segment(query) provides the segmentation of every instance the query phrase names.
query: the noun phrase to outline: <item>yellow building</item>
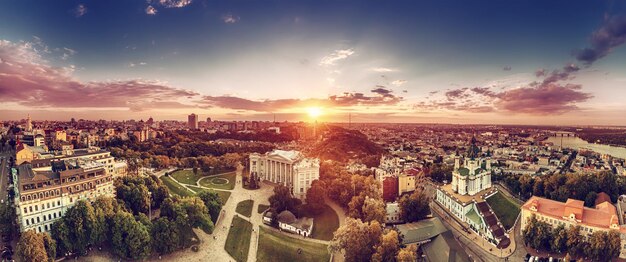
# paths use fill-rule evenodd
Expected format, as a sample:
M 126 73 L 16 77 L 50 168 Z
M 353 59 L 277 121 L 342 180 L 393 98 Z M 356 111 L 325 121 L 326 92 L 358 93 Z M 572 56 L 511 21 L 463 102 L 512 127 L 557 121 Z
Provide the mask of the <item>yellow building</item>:
M 566 229 L 571 226 L 581 226 L 581 235 L 587 238 L 594 232 L 599 230 L 603 231 L 616 230 L 620 233 L 621 239 L 621 245 L 620 258 L 626 258 L 626 229 L 620 226 L 617 214 L 616 207 L 607 201 L 598 204 L 593 208 L 584 207 L 584 202 L 579 200 L 568 199 L 565 203 L 540 197 L 533 196 L 521 207 L 521 230 L 525 229 L 530 217 L 534 214 L 538 221 L 544 222 L 553 227 L 564 225 Z

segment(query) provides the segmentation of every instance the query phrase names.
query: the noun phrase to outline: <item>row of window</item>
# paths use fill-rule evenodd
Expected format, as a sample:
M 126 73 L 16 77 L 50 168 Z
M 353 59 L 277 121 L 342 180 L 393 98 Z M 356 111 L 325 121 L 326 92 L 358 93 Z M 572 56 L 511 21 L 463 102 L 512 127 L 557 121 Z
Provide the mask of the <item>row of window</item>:
M 59 196 L 61 195 L 61 191 L 58 189 L 54 190 L 49 190 L 49 191 L 30 194 L 26 194 L 21 197 L 21 201 L 27 201 L 45 198 Z M 80 185 L 71 186 L 65 187 L 69 193 L 73 193 L 73 191 L 89 190 L 90 189 L 95 188 L 93 181 L 88 183 L 84 183 Z M 96 185 L 110 181 L 112 181 L 110 177 L 99 179 L 95 181 Z
M 32 206 L 26 207 L 24 207 L 24 214 L 25 214 L 33 212 L 33 207 L 34 206 L 34 211 L 39 211 L 38 205 L 34 205 Z M 55 202 L 49 202 L 46 204 L 41 203 L 41 209 L 42 211 L 46 209 L 53 208 L 55 207 Z M 61 204 L 59 199 L 57 202 L 56 200 L 56 206 L 60 206 Z
M 41 221 L 39 216 L 37 217 L 35 217 L 28 219 L 25 220 L 26 224 L 26 226 L 33 225 L 36 223 L 40 223 Z M 57 218 L 57 212 L 50 214 L 41 216 L 44 222 Z M 58 213 L 58 214 L 59 219 L 62 215 L 60 210 Z M 47 228 L 46 229 L 47 231 Z

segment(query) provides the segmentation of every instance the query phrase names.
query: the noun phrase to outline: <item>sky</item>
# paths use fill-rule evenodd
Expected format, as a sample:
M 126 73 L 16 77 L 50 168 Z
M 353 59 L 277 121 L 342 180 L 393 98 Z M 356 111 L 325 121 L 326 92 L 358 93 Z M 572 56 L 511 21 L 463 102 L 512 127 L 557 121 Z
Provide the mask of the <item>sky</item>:
M 129 119 L 184 120 L 191 112 L 217 120 L 250 120 L 311 121 L 347 122 L 349 114 L 354 122 L 470 123 L 489 124 L 626 125 L 626 1 L 490 1 L 486 0 L 466 1 L 229 1 L 177 0 L 73 1 L 25 0 L 0 2 L 0 120 L 24 119 L 28 113 L 35 120 L 67 120 L 71 118 L 118 120 Z

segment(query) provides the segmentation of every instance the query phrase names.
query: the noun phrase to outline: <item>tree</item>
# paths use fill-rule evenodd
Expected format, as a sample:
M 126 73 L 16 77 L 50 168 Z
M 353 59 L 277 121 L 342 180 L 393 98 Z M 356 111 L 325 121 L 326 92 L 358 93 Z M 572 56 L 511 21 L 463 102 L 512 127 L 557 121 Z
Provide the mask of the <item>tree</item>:
M 44 248 L 46 251 L 46 253 L 50 261 L 54 261 L 56 257 L 56 242 L 51 238 L 50 234 L 44 233 L 42 235 L 43 240 Z
M 578 256 L 582 255 L 583 251 L 582 245 L 583 243 L 583 238 L 580 234 L 580 231 L 581 227 L 579 226 L 570 226 L 567 230 L 567 239 L 566 243 L 567 247 L 569 253 L 574 256 Z
M 399 251 L 399 242 L 398 233 L 394 230 L 388 230 L 387 232 L 381 235 L 379 244 L 376 248 L 376 251 L 372 257 L 372 261 L 376 262 L 380 262 L 395 261 L 397 255 Z
M 564 226 L 565 225 L 559 225 L 558 227 L 554 228 L 551 235 L 552 235 L 552 239 L 551 248 L 552 252 L 561 253 L 567 251 L 567 231 Z
M 363 218 L 362 218 L 364 222 L 377 221 L 381 224 L 384 224 L 386 219 L 386 206 L 383 200 L 377 199 L 366 197 L 366 198 L 363 204 L 362 211 Z
M 68 231 L 67 237 L 69 242 L 71 243 L 71 248 L 68 250 L 80 254 L 84 254 L 88 245 L 92 244 L 92 236 L 96 227 L 96 219 L 93 207 L 88 201 L 80 200 L 72 207 L 67 210 L 62 220 L 66 224 Z
M 421 190 L 416 189 L 413 193 L 409 195 L 405 195 L 400 199 L 399 203 L 401 214 L 400 214 L 404 221 L 408 223 L 418 221 L 426 217 L 430 213 L 429 200 L 428 196 Z
M 359 219 L 347 218 L 345 225 L 342 226 L 335 232 L 328 248 L 331 254 L 332 253 L 343 251 L 346 261 L 370 261 L 380 241 L 380 237 L 382 234 L 382 226 L 376 221 L 368 222 L 370 223 L 363 222 Z
M 114 215 L 111 224 L 111 244 L 114 253 L 125 259 L 139 260 L 148 256 L 150 251 L 150 236 L 146 227 L 141 223 L 135 220 L 132 214 L 125 212 L 119 212 Z
M 396 258 L 396 262 L 416 262 L 417 260 L 417 246 L 415 245 L 411 245 L 404 248 L 400 249 Z
M 302 204 L 300 200 L 292 197 L 290 190 L 286 187 L 282 185 L 279 185 L 274 188 L 274 194 L 269 198 L 270 206 L 278 213 L 279 213 L 285 210 L 288 210 L 295 213 L 296 207 Z
M 19 261 L 54 261 L 55 256 L 54 241 L 45 233 L 37 233 L 33 230 L 28 230 L 23 232 L 18 243 L 16 251 L 16 255 Z
M 67 225 L 63 219 L 59 219 L 52 224 L 51 229 L 51 234 L 52 238 L 56 241 L 57 245 L 56 246 L 57 252 L 63 255 L 66 255 L 74 249 L 71 241 L 69 237 L 70 231 Z
M 326 187 L 324 182 L 320 180 L 315 180 L 311 182 L 311 186 L 307 191 L 306 196 L 306 200 L 307 208 L 314 214 L 318 214 L 324 209 L 325 201 L 325 194 L 326 192 L 325 187 Z
M 153 250 L 162 255 L 171 253 L 179 248 L 180 238 L 180 234 L 179 229 L 175 224 L 165 217 L 161 217 L 155 221 L 152 227 L 151 234 L 152 242 L 153 246 Z
M 610 230 L 607 236 L 608 237 L 606 249 L 605 256 L 611 259 L 616 258 L 620 255 L 621 246 L 621 242 L 620 233 L 616 230 Z
M 9 235 L 9 236 L 13 234 L 13 229 L 15 228 L 13 225 L 16 218 L 15 209 L 16 208 L 11 208 L 8 204 L 4 203 L 0 205 L 0 234 L 5 235 Z
M 204 190 L 197 194 L 197 198 L 198 196 L 204 203 L 204 204 L 208 210 L 208 212 L 211 217 L 212 221 L 216 221 L 218 217 L 223 204 L 221 199 L 217 193 Z

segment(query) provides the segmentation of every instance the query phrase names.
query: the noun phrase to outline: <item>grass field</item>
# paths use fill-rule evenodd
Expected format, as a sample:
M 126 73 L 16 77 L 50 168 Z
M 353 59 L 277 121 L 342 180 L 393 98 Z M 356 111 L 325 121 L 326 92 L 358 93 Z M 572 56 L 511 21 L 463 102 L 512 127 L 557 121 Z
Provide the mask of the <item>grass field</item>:
M 312 238 L 323 240 L 331 240 L 333 237 L 333 233 L 338 229 L 339 225 L 339 220 L 338 216 L 334 210 L 330 206 L 326 205 L 324 209 L 319 215 L 312 216 L 314 217 L 314 226 L 313 231 L 311 235 Z
M 202 188 L 194 186 L 187 186 L 191 189 L 197 193 L 203 190 L 206 190 L 212 192 L 216 192 L 222 201 L 222 203 L 226 203 L 231 194 L 231 192 L 226 191 L 222 191 L 207 189 Z
M 244 216 L 249 217 L 251 216 L 252 212 L 253 205 L 254 201 L 252 200 L 245 200 L 238 203 L 236 208 L 236 212 Z
M 309 214 L 305 211 L 302 216 L 310 217 L 314 217 L 314 224 L 313 231 L 311 235 L 312 238 L 323 240 L 331 240 L 335 231 L 336 231 L 339 226 L 339 220 L 338 216 L 334 210 L 329 206 L 325 205 L 321 213 L 317 214 L 318 215 Z
M 259 214 L 263 213 L 266 209 L 270 207 L 269 205 L 261 204 L 259 204 L 257 210 L 257 211 Z
M 502 224 L 507 230 L 511 228 L 514 224 L 517 217 L 520 211 L 520 206 L 513 200 L 509 198 L 502 193 L 499 192 L 494 195 L 490 197 L 486 200 Z
M 236 174 L 235 172 L 231 172 L 226 174 L 205 178 L 200 181 L 200 185 L 206 187 L 219 189 L 230 190 L 234 189 L 235 184 Z M 221 183 L 227 180 L 229 182 L 225 183 Z
M 292 238 L 282 234 L 289 234 L 276 232 L 260 227 L 260 234 L 258 243 L 257 260 L 261 262 L 270 261 L 289 261 L 310 262 L 329 261 L 330 257 L 326 245 L 306 241 L 296 238 Z M 301 253 L 298 255 L 298 249 L 301 249 Z
M 224 249 L 237 261 L 247 261 L 248 254 L 251 237 L 252 225 L 251 223 L 237 216 L 235 216 L 227 237 Z
M 171 176 L 181 183 L 191 185 L 196 185 L 196 183 L 202 176 L 202 171 L 198 171 L 197 175 L 193 173 L 193 170 L 178 170 L 169 175 Z
M 161 176 L 160 178 L 163 183 L 167 186 L 171 194 L 175 194 L 181 196 L 191 196 L 195 194 L 186 189 L 182 186 L 178 184 L 169 177 L 167 176 Z

